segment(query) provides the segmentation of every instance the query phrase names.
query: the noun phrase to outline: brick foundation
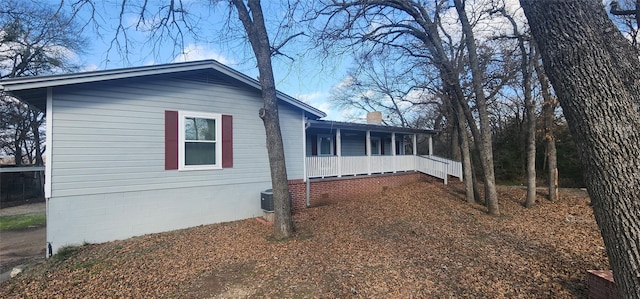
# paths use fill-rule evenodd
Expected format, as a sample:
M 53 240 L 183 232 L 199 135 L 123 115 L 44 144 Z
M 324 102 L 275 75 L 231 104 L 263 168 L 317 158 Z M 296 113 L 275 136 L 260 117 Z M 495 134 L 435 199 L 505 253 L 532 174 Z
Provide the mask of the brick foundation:
M 589 292 L 589 299 L 615 299 L 619 298 L 616 286 L 615 287 L 612 271 L 610 270 L 588 270 L 587 277 L 587 285 Z
M 312 207 L 343 200 L 351 199 L 363 196 L 377 194 L 387 189 L 404 185 L 419 181 L 439 181 L 437 179 L 419 172 L 405 172 L 407 173 L 383 174 L 367 176 L 354 176 L 337 178 L 315 179 L 311 179 L 310 192 L 310 203 Z M 289 180 L 289 188 L 292 195 L 292 205 L 294 210 L 300 210 L 306 208 L 306 183 L 301 180 Z

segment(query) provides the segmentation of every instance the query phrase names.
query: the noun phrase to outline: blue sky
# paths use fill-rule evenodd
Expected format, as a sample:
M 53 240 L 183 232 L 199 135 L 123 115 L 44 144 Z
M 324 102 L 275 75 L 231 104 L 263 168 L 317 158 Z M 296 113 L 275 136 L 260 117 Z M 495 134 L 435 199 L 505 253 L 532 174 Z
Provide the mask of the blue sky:
M 129 53 L 125 55 L 118 53 L 123 47 L 114 46 L 108 51 L 110 45 L 116 36 L 116 29 L 119 23 L 120 4 L 121 0 L 96 1 L 95 12 L 96 23 L 88 23 L 86 35 L 92 43 L 86 53 L 78 57 L 86 71 L 205 59 L 215 59 L 235 69 L 255 78 L 258 74 L 253 55 L 247 40 L 243 38 L 243 32 L 235 12 L 231 16 L 231 23 L 227 25 L 228 7 L 223 3 L 212 6 L 197 0 L 182 0 L 188 10 L 194 13 L 193 17 L 198 23 L 198 38 L 186 33 L 183 47 L 176 47 L 174 42 L 170 41 L 154 46 L 146 41 L 158 39 L 151 38 L 150 33 L 134 29 L 139 20 L 139 14 L 133 12 L 138 8 L 134 6 L 128 6 L 123 17 L 123 25 L 128 28 L 127 34 L 129 38 Z M 351 60 L 346 56 L 321 57 L 322 55 L 311 47 L 305 37 L 298 37 L 281 50 L 289 57 L 280 56 L 273 59 L 274 72 L 277 89 L 306 102 L 328 114 L 325 119 L 345 120 L 343 113 L 332 108 L 329 102 L 331 89 L 344 80 Z M 283 8 L 265 0 L 264 11 L 270 32 L 270 38 L 277 43 L 290 34 L 304 31 L 304 29 L 284 32 L 279 25 L 283 15 Z M 81 21 L 89 22 L 90 16 L 88 6 L 80 10 Z M 158 7 L 151 7 L 146 19 L 153 20 L 157 17 Z M 124 42 L 121 34 L 119 40 L 122 46 Z M 138 28 L 146 28 L 147 24 L 141 24 Z M 94 24 L 100 26 L 96 31 Z

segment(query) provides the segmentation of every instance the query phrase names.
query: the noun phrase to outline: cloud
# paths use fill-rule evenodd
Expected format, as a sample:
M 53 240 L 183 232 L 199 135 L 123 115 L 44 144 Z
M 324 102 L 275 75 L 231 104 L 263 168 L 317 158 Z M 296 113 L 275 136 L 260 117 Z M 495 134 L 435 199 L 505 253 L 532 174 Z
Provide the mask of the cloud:
M 333 87 L 333 89 L 338 91 L 341 89 L 349 87 L 354 81 L 354 78 L 351 76 L 346 76 L 337 84 Z
M 465 1 L 465 10 L 470 21 L 475 24 L 473 30 L 475 39 L 479 43 L 486 42 L 496 36 L 513 34 L 513 29 L 511 23 L 504 17 L 498 14 L 490 14 L 487 12 L 495 8 L 495 4 L 499 4 L 503 5 L 507 13 L 513 16 L 521 32 L 526 27 L 527 22 L 518 0 L 503 0 L 499 2 L 484 0 Z M 441 13 L 441 18 L 442 26 L 447 33 L 452 36 L 452 40 L 456 41 L 460 41 L 462 34 L 461 25 L 459 21 L 459 16 L 454 6 Z
M 188 44 L 183 50 L 181 54 L 174 58 L 173 62 L 180 62 L 193 61 L 200 60 L 213 59 L 223 64 L 228 65 L 233 64 L 233 60 L 230 59 L 217 52 L 213 49 L 209 48 L 204 45 L 198 44 Z
M 327 94 L 323 92 L 320 92 L 316 91 L 311 93 L 299 94 L 294 97 L 306 103 L 319 102 L 327 99 Z
M 99 66 L 98 66 L 94 64 L 89 64 L 84 66 L 83 66 L 81 70 L 79 71 L 83 72 L 87 72 L 96 71 L 100 70 Z
M 309 93 L 299 94 L 294 97 L 326 113 L 328 115 L 322 119 L 329 120 L 344 121 L 350 118 L 353 113 L 348 109 L 336 110 L 334 105 L 329 101 L 330 96 L 327 92 L 319 91 L 314 91 Z

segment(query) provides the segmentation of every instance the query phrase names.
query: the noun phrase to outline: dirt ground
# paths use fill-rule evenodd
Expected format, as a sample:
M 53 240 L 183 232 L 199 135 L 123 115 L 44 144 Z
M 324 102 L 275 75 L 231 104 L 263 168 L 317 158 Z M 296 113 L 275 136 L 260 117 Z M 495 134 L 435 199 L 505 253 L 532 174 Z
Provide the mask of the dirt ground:
M 14 267 L 19 265 L 33 263 L 44 259 L 45 255 L 46 241 L 46 227 L 38 227 L 9 231 L 0 231 L 0 273 L 5 274 Z M 0 209 L 0 216 L 19 215 L 23 214 L 44 213 L 46 208 L 44 203 L 36 203 Z M 0 281 L 3 279 L 0 276 Z
M 291 240 L 275 241 L 270 238 L 273 227 L 249 220 L 205 226 L 68 249 L 48 260 L 26 269 L 21 276 L 0 284 L 0 293 L 6 298 L 115 298 L 401 298 L 587 298 L 586 271 L 590 269 L 608 269 L 608 261 L 586 192 L 578 190 L 561 190 L 561 199 L 553 204 L 545 200 L 541 191 L 536 207 L 523 208 L 525 189 L 499 187 L 502 217 L 487 216 L 484 206 L 465 204 L 461 184 L 416 183 L 408 186 L 387 190 L 382 194 L 310 208 L 295 215 L 296 235 Z

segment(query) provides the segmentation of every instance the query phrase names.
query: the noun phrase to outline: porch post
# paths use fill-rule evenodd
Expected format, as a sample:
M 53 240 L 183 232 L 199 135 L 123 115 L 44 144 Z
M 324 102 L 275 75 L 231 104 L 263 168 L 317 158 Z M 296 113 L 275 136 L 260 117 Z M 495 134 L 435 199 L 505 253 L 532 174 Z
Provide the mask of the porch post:
M 337 161 L 338 173 L 338 177 L 341 177 L 342 168 L 341 167 L 341 132 L 340 128 L 337 128 L 336 131 L 336 151 Z
M 305 182 L 308 180 L 307 175 L 307 170 L 306 143 L 306 119 L 303 111 L 302 113 L 302 145 L 303 169 L 303 181 Z
M 371 175 L 371 139 L 370 130 L 368 130 L 366 131 L 365 146 L 366 150 L 367 162 L 368 174 Z
M 46 219 L 51 219 L 50 214 L 50 201 L 52 193 L 52 161 L 53 163 L 52 154 L 53 149 L 52 144 L 52 135 L 53 117 L 54 119 L 52 98 L 53 96 L 52 87 L 47 87 L 46 104 L 45 117 L 46 115 L 45 128 L 45 133 L 47 137 L 45 140 L 46 151 L 45 152 L 45 182 L 44 186 L 45 206 L 45 211 Z M 45 240 L 47 245 L 45 253 L 45 258 L 51 258 L 52 253 L 49 249 L 50 242 L 52 234 L 51 233 L 52 229 L 50 225 L 46 227 Z
M 51 184 L 52 180 L 52 156 L 53 146 L 52 144 L 53 138 L 51 138 L 52 134 L 53 122 L 53 109 L 52 98 L 53 96 L 52 87 L 47 87 L 45 118 L 46 116 L 45 127 L 45 133 L 47 137 L 45 140 L 45 163 L 44 193 L 45 199 L 51 198 L 52 186 Z M 46 211 L 48 212 L 48 208 Z
M 429 156 L 432 156 L 433 154 L 433 146 L 432 135 L 429 135 Z
M 396 151 L 396 147 L 395 132 L 392 132 L 391 137 L 391 151 L 393 156 L 395 156 L 397 154 Z
M 397 164 L 395 160 L 396 152 L 396 147 L 395 132 L 392 132 L 391 137 L 391 151 L 394 161 L 393 165 L 394 163 L 393 173 L 396 173 L 397 171 Z

